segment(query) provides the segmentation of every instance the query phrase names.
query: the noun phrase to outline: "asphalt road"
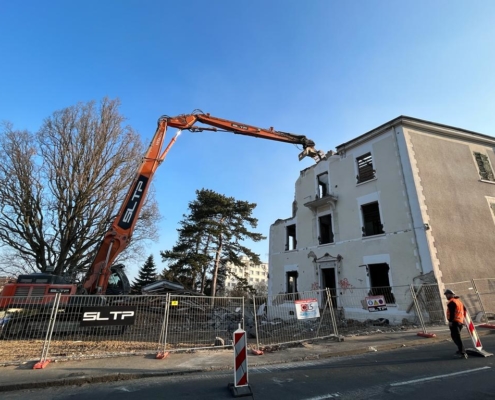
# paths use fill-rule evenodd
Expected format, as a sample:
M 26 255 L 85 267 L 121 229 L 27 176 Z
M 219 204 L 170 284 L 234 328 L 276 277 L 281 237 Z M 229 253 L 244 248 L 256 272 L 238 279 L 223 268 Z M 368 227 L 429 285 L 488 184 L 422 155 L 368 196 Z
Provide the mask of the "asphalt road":
M 249 369 L 249 380 L 255 399 L 311 400 L 338 399 L 402 399 L 455 399 L 470 400 L 495 399 L 495 356 L 486 358 L 472 356 L 467 360 L 454 358 L 455 346 L 450 341 L 438 344 L 409 348 L 385 352 L 373 352 L 358 356 L 304 362 Z M 0 398 L 12 400 L 28 399 L 79 400 L 111 400 L 160 399 L 179 400 L 194 399 L 217 400 L 234 398 L 226 386 L 233 381 L 233 372 L 212 373 L 163 378 L 156 378 L 105 384 L 85 385 L 78 387 L 66 387 L 4 393 L 0 393 Z M 485 350 L 495 352 L 495 335 L 489 335 L 482 338 Z

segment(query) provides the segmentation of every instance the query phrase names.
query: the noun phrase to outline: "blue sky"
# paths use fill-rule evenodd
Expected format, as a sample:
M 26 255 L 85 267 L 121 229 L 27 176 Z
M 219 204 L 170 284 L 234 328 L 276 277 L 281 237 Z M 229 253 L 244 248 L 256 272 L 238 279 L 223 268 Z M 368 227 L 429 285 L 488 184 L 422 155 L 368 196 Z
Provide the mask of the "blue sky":
M 0 2 L 0 119 L 12 122 L 16 128 L 36 131 L 44 119 L 54 111 L 82 101 L 99 100 L 105 96 L 122 100 L 121 111 L 148 144 L 154 132 L 158 117 L 192 112 L 198 108 L 215 116 L 264 127 L 305 135 L 315 141 L 318 148 L 326 151 L 400 115 L 407 115 L 495 136 L 495 1 L 417 0 L 336 1 L 330 0 L 195 0 L 166 1 L 134 0 L 4 1 Z M 253 215 L 259 219 L 258 231 L 268 236 L 270 225 L 277 219 L 290 217 L 295 183 L 300 171 L 312 164 L 312 160 L 297 161 L 298 149 L 291 145 L 225 133 L 195 133 L 183 132 L 157 173 L 154 182 L 163 219 L 160 223 L 160 241 L 149 247 L 159 270 L 163 268 L 158 252 L 172 247 L 177 238 L 177 224 L 198 189 L 205 188 L 258 204 Z M 266 261 L 268 251 L 268 240 L 251 246 Z M 134 277 L 142 263 L 129 267 L 129 276 Z

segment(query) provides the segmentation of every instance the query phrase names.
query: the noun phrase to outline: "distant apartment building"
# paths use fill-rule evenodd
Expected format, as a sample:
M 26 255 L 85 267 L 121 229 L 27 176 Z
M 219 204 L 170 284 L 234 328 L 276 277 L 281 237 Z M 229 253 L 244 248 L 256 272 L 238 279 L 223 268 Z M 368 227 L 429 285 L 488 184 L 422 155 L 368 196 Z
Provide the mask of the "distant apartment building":
M 237 285 L 238 281 L 236 276 L 241 277 L 247 279 L 249 285 L 254 286 L 259 283 L 268 283 L 268 263 L 263 263 L 256 265 L 250 262 L 248 258 L 244 256 L 240 259 L 243 261 L 244 265 L 243 267 L 238 267 L 231 264 L 230 262 L 226 263 L 225 289 L 230 290 L 234 289 Z

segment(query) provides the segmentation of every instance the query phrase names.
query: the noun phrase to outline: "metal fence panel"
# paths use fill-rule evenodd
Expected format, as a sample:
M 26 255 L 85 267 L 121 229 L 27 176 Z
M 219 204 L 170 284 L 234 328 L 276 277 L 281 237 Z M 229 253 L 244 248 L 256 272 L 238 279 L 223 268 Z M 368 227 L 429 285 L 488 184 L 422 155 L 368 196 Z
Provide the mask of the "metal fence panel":
M 473 282 L 479 294 L 487 320 L 495 320 L 495 278 L 486 278 L 484 279 L 474 279 Z
M 298 342 L 336 335 L 332 314 L 333 310 L 330 305 L 326 290 L 317 290 L 290 294 L 280 294 L 275 296 L 263 297 L 255 297 L 254 302 L 256 317 L 256 326 L 248 330 L 248 333 L 251 337 L 256 336 L 258 348 L 271 345 Z M 307 300 L 314 299 L 318 300 L 319 313 L 320 317 L 308 319 L 298 319 L 297 315 L 295 302 L 298 300 Z
M 472 281 L 462 281 L 464 282 L 449 283 L 445 284 L 445 288 L 453 290 L 463 303 L 468 311 L 473 321 L 480 321 L 482 317 L 483 313 L 483 307 L 481 303 Z M 448 301 L 444 300 L 445 308 Z
M 55 359 L 94 357 L 131 354 L 145 354 L 157 352 L 159 340 L 164 318 L 166 296 L 124 296 L 120 295 L 110 296 L 93 296 L 81 295 L 71 297 L 68 303 L 60 305 L 54 325 L 50 348 L 49 358 Z M 107 315 L 107 310 L 119 310 L 118 306 L 135 310 L 134 321 L 133 325 L 115 325 L 107 320 L 120 316 L 113 314 Z M 99 326 L 83 326 L 82 320 L 84 312 L 91 310 L 93 318 L 102 320 Z
M 141 354 L 194 349 L 230 346 L 233 332 L 241 325 L 247 332 L 251 340 L 256 339 L 258 347 L 298 342 L 338 335 L 356 335 L 384 331 L 404 330 L 422 325 L 423 329 L 446 325 L 445 311 L 447 303 L 437 284 L 423 284 L 416 286 L 403 286 L 376 288 L 349 288 L 334 290 L 321 290 L 254 298 L 247 305 L 244 298 L 233 298 L 175 295 L 115 296 L 76 296 L 56 295 L 61 303 L 55 308 L 53 297 L 43 304 L 44 297 L 16 298 L 3 298 L 4 309 L 0 313 L 0 363 L 12 363 L 44 359 L 72 359 L 131 354 Z M 474 321 L 479 322 L 486 316 L 495 320 L 495 278 L 444 284 L 459 295 Z M 134 310 L 132 325 L 98 323 L 96 327 L 82 324 L 83 313 L 89 310 L 97 310 L 91 316 L 102 322 L 109 316 L 105 312 L 121 307 Z M 298 320 L 295 301 L 317 299 L 320 317 Z M 372 296 L 384 296 L 387 309 L 371 310 L 367 301 Z M 417 302 L 413 301 L 412 290 Z
M 441 296 L 438 284 L 422 284 L 416 287 L 415 286 L 417 300 L 425 326 L 424 329 L 428 328 L 440 326 L 444 327 L 446 325 L 445 308 L 445 299 Z
M 368 334 L 373 332 L 386 330 L 391 331 L 408 329 L 420 325 L 420 322 L 416 312 L 410 286 L 396 286 L 390 287 L 358 288 L 354 287 L 343 290 L 335 291 L 335 300 L 337 305 L 336 314 L 336 320 L 338 332 L 344 335 L 351 335 Z M 376 296 L 383 296 L 386 305 L 386 309 L 381 310 L 370 304 L 375 304 Z M 369 305 L 367 301 L 372 301 Z
M 164 349 L 168 351 L 218 347 L 226 347 L 232 345 L 233 332 L 238 329 L 239 323 L 244 328 L 244 298 L 218 297 L 170 295 L 170 305 L 168 311 Z
M 53 308 L 53 301 L 42 304 L 44 297 L 35 297 L 23 298 L 20 304 L 17 296 L 2 298 L 3 303 L 7 305 L 0 313 L 0 363 L 14 363 L 28 361 L 39 361 L 43 351 L 45 340 L 47 330 Z

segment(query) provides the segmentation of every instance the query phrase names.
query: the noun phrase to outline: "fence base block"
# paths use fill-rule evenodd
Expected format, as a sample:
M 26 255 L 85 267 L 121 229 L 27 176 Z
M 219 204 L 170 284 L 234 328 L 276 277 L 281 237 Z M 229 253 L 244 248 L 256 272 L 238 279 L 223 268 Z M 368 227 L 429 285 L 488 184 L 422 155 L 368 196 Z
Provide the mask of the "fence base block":
M 236 387 L 233 383 L 229 383 L 228 386 L 231 392 L 234 397 L 242 397 L 249 396 L 253 397 L 253 393 L 251 388 L 249 385 Z
M 429 338 L 435 338 L 436 336 L 436 334 L 432 333 L 418 332 L 417 335 L 418 336 Z
M 477 326 L 479 327 L 491 329 L 495 329 L 495 324 L 491 324 L 485 323 L 486 324 L 481 324 Z
M 251 353 L 254 355 L 262 355 L 264 354 L 263 351 L 254 349 L 251 349 Z
M 468 348 L 467 347 L 466 352 L 469 355 L 473 355 L 482 357 L 486 357 L 493 356 L 493 354 L 481 349 L 480 350 L 473 348 Z
M 155 358 L 158 359 L 163 359 L 167 357 L 168 357 L 169 353 L 170 352 L 160 352 L 156 354 Z
M 40 361 L 35 364 L 34 363 L 33 369 L 43 369 L 52 361 L 50 360 L 43 360 L 45 361 Z

